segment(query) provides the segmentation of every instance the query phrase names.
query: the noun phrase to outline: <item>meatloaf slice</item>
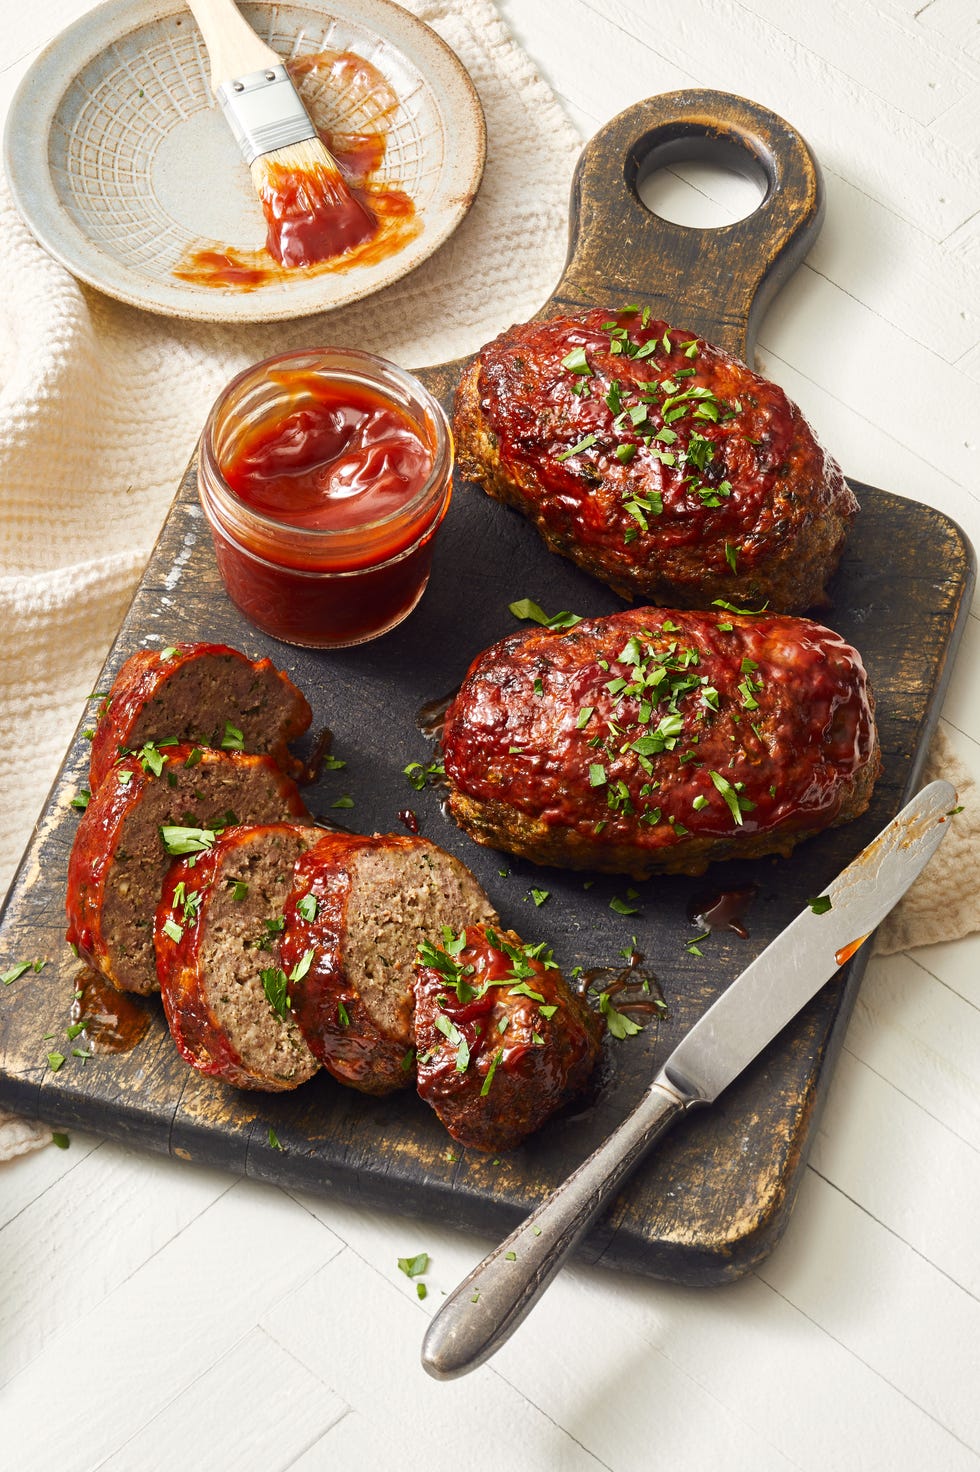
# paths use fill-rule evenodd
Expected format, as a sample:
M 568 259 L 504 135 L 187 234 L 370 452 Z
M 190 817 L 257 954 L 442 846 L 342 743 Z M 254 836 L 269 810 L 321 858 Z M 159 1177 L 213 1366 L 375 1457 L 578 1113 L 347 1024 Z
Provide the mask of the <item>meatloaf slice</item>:
M 67 888 L 68 938 L 83 959 L 105 975 L 119 990 L 147 993 L 157 988 L 153 946 L 153 920 L 166 870 L 175 854 L 208 848 L 216 832 L 239 822 L 308 816 L 294 781 L 279 770 L 271 756 L 224 752 L 185 744 L 161 749 L 153 748 L 121 759 L 94 795 L 81 818 L 69 860 Z
M 267 658 L 254 662 L 238 651 L 222 644 L 180 643 L 161 651 L 141 649 L 127 659 L 100 707 L 90 756 L 90 788 L 95 792 L 118 757 L 149 742 L 178 741 L 254 753 L 270 753 L 281 768 L 295 778 L 303 765 L 288 752 L 286 744 L 308 729 L 313 715 L 305 698 L 285 673 L 277 670 Z
M 594 310 L 513 327 L 485 347 L 459 383 L 453 428 L 461 473 L 530 518 L 550 549 L 569 558 L 626 597 L 668 606 L 707 607 L 718 597 L 741 605 L 768 602 L 775 610 L 799 612 L 821 604 L 858 504 L 835 461 L 825 453 L 797 407 L 779 387 L 704 340 L 633 309 Z
M 205 852 L 175 861 L 167 874 L 156 914 L 155 941 L 158 975 L 164 1008 L 174 1041 L 183 1058 L 199 1071 L 240 1088 L 280 1091 L 294 1088 L 308 1079 L 318 1067 L 292 1014 L 289 995 L 291 980 L 278 955 L 283 903 L 291 887 L 295 862 L 321 837 L 320 829 L 285 822 L 231 827 Z
M 788 853 L 800 839 L 865 811 L 880 764 L 872 696 L 860 655 L 838 635 L 808 619 L 645 608 L 581 622 L 565 632 L 538 630 L 515 633 L 477 657 L 447 714 L 443 740 L 450 812 L 474 839 L 545 864 L 646 877 L 655 873 L 700 874 L 712 860 Z
M 418 1053 L 418 1094 L 431 1105 L 452 1136 L 465 1145 L 492 1152 L 513 1148 L 584 1087 L 598 1056 L 602 1026 L 595 1014 L 568 988 L 549 950 L 542 944 L 527 946 L 514 932 L 473 925 L 456 935 L 446 927 L 440 944 L 423 943 L 415 981 L 415 1025 Z
M 412 1015 L 414 962 L 420 942 L 440 935 L 443 925 L 459 929 L 471 923 L 496 920 L 494 909 L 474 877 L 457 859 L 423 838 L 391 834 L 368 837 L 327 833 L 297 864 L 294 887 L 284 907 L 286 926 L 281 949 L 283 968 L 289 973 L 311 958 L 291 990 L 292 1008 L 314 1056 L 340 1081 L 370 1094 L 383 1094 L 410 1084 L 414 1076 Z

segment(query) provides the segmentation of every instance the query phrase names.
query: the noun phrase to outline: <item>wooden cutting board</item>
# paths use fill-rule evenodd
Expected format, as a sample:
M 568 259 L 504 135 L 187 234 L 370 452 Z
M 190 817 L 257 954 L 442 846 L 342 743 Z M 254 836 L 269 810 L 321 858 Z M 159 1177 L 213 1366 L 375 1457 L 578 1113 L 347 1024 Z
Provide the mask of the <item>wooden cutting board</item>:
M 398 830 L 400 810 L 415 809 L 425 834 L 470 864 L 508 925 L 552 945 L 563 967 L 619 966 L 634 940 L 663 988 L 670 1014 L 631 1040 L 607 1039 L 595 1092 L 513 1152 L 494 1160 L 454 1145 L 414 1093 L 375 1101 L 346 1090 L 323 1074 L 289 1097 L 239 1093 L 199 1077 L 176 1057 L 157 999 L 149 999 L 150 1028 L 132 1053 L 76 1058 L 65 1036 L 78 966 L 63 940 L 65 867 L 78 818 L 70 800 L 87 782 L 86 711 L 15 881 L 0 923 L 0 973 L 17 960 L 46 961 L 0 990 L 0 1105 L 63 1127 L 80 1126 L 140 1148 L 489 1233 L 504 1233 L 587 1155 L 627 1112 L 686 1029 L 769 940 L 871 839 L 918 785 L 926 747 L 939 713 L 974 582 L 973 553 L 961 531 L 938 511 L 857 483 L 861 508 L 823 619 L 861 649 L 877 692 L 884 771 L 867 815 L 805 844 L 789 859 L 718 865 L 703 879 L 663 878 L 642 883 L 542 869 L 475 846 L 441 813 L 437 791 L 413 792 L 402 769 L 432 752 L 415 719 L 421 706 L 455 687 L 476 653 L 517 627 L 507 604 L 529 596 L 547 608 L 597 616 L 623 607 L 616 595 L 546 549 L 525 520 L 460 483 L 438 545 L 431 583 L 419 608 L 404 625 L 376 643 L 334 653 L 290 649 L 251 629 L 223 594 L 196 494 L 196 463 L 192 461 L 100 681 L 104 690 L 132 649 L 184 639 L 218 640 L 275 659 L 310 696 L 317 726 L 330 725 L 344 770 L 328 773 L 306 794 L 313 812 L 330 819 L 338 796 L 355 800 L 342 817 L 361 832 Z M 801 261 L 819 229 L 824 204 L 819 171 L 804 141 L 780 119 L 742 99 L 710 92 L 681 92 L 640 103 L 609 123 L 583 151 L 572 192 L 570 252 L 562 278 L 541 315 L 594 305 L 650 304 L 655 313 L 750 360 L 756 324 L 768 299 Z M 642 1167 L 582 1246 L 582 1258 L 695 1284 L 722 1282 L 748 1270 L 770 1251 L 784 1228 L 866 957 L 866 947 L 713 1107 L 687 1119 Z M 642 169 L 700 152 L 764 177 L 767 198 L 746 220 L 711 232 L 667 224 L 646 211 L 635 190 Z M 749 937 L 716 931 L 692 955 L 690 911 L 697 896 L 750 884 L 759 887 L 746 916 Z M 462 359 L 419 375 L 449 405 Z M 51 1049 L 69 1055 L 56 1073 L 46 1063 Z

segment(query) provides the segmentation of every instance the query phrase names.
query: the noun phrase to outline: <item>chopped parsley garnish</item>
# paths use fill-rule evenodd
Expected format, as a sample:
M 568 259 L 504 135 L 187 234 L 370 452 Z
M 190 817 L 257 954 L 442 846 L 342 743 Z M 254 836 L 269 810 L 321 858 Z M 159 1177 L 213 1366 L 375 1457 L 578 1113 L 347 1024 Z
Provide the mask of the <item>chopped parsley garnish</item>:
M 435 1017 L 435 1026 L 446 1037 L 448 1044 L 456 1050 L 456 1071 L 461 1073 L 467 1070 L 470 1059 L 470 1050 L 469 1045 L 464 1035 L 445 1013 L 439 1012 Z
M 212 848 L 220 830 L 174 825 L 162 825 L 160 831 L 162 840 L 168 853 L 178 856 L 206 852 Z
M 821 895 L 809 899 L 808 904 L 810 909 L 814 914 L 819 915 L 826 913 L 832 909 L 832 902 L 829 895 Z
M 482 1085 L 480 1091 L 480 1096 L 484 1097 L 489 1094 L 496 1070 L 504 1050 L 500 1047 L 494 1055 L 487 1071 Z
M 609 908 L 618 914 L 625 916 L 636 915 L 640 913 L 639 907 L 634 904 L 631 904 L 629 899 L 623 899 L 615 895 L 609 903 Z
M 183 936 L 183 928 L 169 916 L 162 926 L 163 933 L 175 943 L 180 942 Z
M 608 1029 L 612 1036 L 618 1039 L 623 1039 L 638 1034 L 644 1029 L 614 1006 L 609 991 L 603 991 L 599 999 L 599 1009 L 601 1014 L 606 1020 Z
M 283 1147 L 274 1128 L 270 1126 L 268 1129 L 268 1143 L 270 1147 L 276 1150 L 282 1151 Z
M 49 1052 L 47 1056 L 48 1065 L 52 1072 L 58 1072 L 66 1060 L 65 1055 L 57 1052 Z
M 354 799 L 349 795 L 342 795 L 329 805 L 334 809 L 351 809 L 355 806 Z
M 70 1138 L 67 1133 L 53 1131 L 51 1137 L 52 1142 L 58 1149 L 67 1150 L 70 1146 Z
M 406 1276 L 412 1279 L 424 1275 L 428 1270 L 430 1260 L 428 1254 L 424 1252 L 410 1258 L 406 1257 L 397 1259 L 397 1266 Z
M 296 906 L 297 912 L 305 922 L 311 923 L 315 920 L 318 909 L 318 902 L 315 896 L 310 892 L 305 895 L 298 901 Z
M 71 799 L 71 806 L 76 809 L 83 811 L 86 809 L 91 799 L 91 794 L 90 790 L 86 788 L 82 788 L 76 796 Z
M 530 893 L 536 907 L 539 907 L 545 903 L 550 896 L 550 891 L 541 889 L 531 888 Z
M 580 375 L 591 375 L 592 371 L 587 360 L 584 347 L 580 347 L 571 351 L 562 361 L 561 366 L 572 373 Z
M 556 456 L 556 461 L 563 462 L 574 456 L 595 445 L 597 441 L 597 436 L 593 432 L 585 436 L 572 447 Z
M 444 764 L 438 758 L 425 765 L 417 761 L 411 762 L 402 769 L 414 790 L 421 791 L 429 784 L 433 785 L 445 778 Z
M 556 629 L 569 628 L 581 622 L 581 617 L 567 611 L 562 611 L 549 617 L 538 604 L 530 599 L 521 599 L 508 605 L 510 613 L 518 619 L 530 620 L 549 628 Z
M 244 735 L 241 729 L 234 726 L 231 721 L 226 721 L 224 732 L 220 745 L 222 750 L 243 752 L 244 746 Z
M 137 754 L 144 771 L 150 772 L 155 776 L 160 776 L 167 759 L 166 755 L 160 751 L 157 745 L 152 741 L 144 744 Z
M 16 963 L 6 970 L 0 977 L 0 982 L 4 985 L 10 985 L 29 971 L 39 973 L 47 963 L 46 960 L 36 959 L 35 960 Z
M 286 974 L 279 966 L 260 970 L 260 975 L 265 995 L 273 1011 L 281 1020 L 285 1020 L 290 1003 L 288 995 Z
M 343 1001 L 338 999 L 337 1009 L 339 1023 L 345 1028 L 350 1026 L 350 1015 Z

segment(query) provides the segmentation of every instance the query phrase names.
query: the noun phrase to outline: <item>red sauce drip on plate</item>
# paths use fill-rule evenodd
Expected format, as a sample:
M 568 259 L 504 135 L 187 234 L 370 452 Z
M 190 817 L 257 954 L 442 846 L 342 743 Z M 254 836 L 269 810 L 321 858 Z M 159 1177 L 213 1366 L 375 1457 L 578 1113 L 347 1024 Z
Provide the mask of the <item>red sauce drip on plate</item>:
M 270 160 L 265 167 L 266 181 L 258 190 L 267 225 L 266 249 L 252 250 L 213 241 L 186 252 L 174 267 L 174 276 L 193 285 L 246 292 L 287 280 L 296 268 L 309 275 L 375 264 L 395 254 L 420 233 L 421 225 L 410 197 L 392 183 L 383 184 L 375 178 L 385 158 L 392 116 L 399 101 L 383 74 L 354 53 L 325 52 L 293 59 L 288 66 L 326 150 L 339 165 L 340 176 L 320 168 L 287 169 Z

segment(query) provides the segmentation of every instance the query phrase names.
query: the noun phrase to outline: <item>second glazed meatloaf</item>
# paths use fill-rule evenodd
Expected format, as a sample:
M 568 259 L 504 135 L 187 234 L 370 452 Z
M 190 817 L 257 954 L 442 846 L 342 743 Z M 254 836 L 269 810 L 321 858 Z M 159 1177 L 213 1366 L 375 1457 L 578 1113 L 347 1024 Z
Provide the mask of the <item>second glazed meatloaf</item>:
M 648 608 L 581 622 L 566 632 L 534 630 L 509 636 L 476 658 L 447 714 L 443 742 L 451 814 L 476 840 L 546 864 L 647 877 L 654 873 L 701 873 L 711 860 L 788 852 L 802 837 L 859 815 L 867 806 L 880 763 L 871 692 L 859 654 L 835 633 L 809 620 L 776 615 L 755 617 Z
M 719 348 L 637 310 L 597 310 L 513 327 L 485 347 L 459 383 L 454 423 L 460 472 L 530 518 L 551 550 L 565 555 L 627 597 L 668 606 L 707 607 L 718 597 L 741 605 L 767 603 L 776 611 L 802 612 L 821 603 L 858 505 L 838 466 L 823 450 L 795 404 L 777 387 Z

